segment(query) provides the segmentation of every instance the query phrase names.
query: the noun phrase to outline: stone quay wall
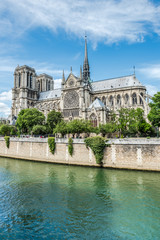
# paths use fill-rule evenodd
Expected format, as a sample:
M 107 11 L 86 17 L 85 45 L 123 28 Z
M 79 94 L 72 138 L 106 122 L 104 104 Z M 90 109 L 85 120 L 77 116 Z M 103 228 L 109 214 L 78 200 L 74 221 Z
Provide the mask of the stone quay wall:
M 83 139 L 74 139 L 73 142 L 74 151 L 72 157 L 68 152 L 68 139 L 56 139 L 56 149 L 54 155 L 50 152 L 48 144 L 48 139 L 42 138 L 10 138 L 10 146 L 8 150 L 5 143 L 4 138 L 0 138 L 0 157 L 6 157 L 29 160 L 54 163 L 67 164 L 87 166 L 100 166 L 96 162 L 94 155 L 91 149 L 87 149 Z M 145 170 L 156 171 L 160 171 L 160 139 L 140 139 L 113 139 L 109 140 L 110 147 L 106 147 L 104 152 L 103 167 L 115 168 L 124 169 Z

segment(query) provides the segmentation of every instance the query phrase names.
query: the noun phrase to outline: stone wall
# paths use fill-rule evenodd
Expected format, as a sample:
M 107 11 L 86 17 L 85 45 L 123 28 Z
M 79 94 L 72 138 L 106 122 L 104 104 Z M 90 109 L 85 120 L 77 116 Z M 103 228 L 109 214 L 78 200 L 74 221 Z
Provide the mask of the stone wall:
M 73 144 L 74 148 L 73 156 L 71 157 L 68 152 L 68 139 L 56 139 L 56 146 L 55 155 L 51 154 L 48 146 L 47 139 L 35 138 L 11 138 L 9 150 L 5 143 L 4 138 L 0 138 L 0 156 L 29 160 L 39 161 L 46 162 L 68 164 L 80 165 L 93 166 L 100 166 L 96 164 L 95 158 L 91 150 L 86 148 L 83 139 L 75 139 Z M 125 169 L 148 170 L 156 171 L 160 171 L 160 139 L 113 139 L 109 141 L 111 147 L 106 147 L 104 152 L 103 167 L 120 168 Z

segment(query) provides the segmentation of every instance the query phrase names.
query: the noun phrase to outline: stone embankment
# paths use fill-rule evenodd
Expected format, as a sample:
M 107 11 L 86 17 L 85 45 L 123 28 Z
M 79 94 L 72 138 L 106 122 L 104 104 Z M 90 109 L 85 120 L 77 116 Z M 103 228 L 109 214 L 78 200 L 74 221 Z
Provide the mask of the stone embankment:
M 54 155 L 50 152 L 48 144 L 47 139 L 43 138 L 10 138 L 10 146 L 8 150 L 5 143 L 4 138 L 0 138 L 0 156 L 13 158 L 20 159 L 37 161 L 55 163 L 67 164 L 89 166 L 100 166 L 96 162 L 93 154 L 91 149 L 87 149 L 83 139 L 74 139 L 73 142 L 74 151 L 71 157 L 68 151 L 68 139 L 56 139 L 56 149 Z M 110 147 L 106 147 L 104 152 L 103 167 L 106 167 L 124 169 L 147 170 L 154 171 L 160 171 L 160 139 L 140 139 L 137 138 L 133 139 L 113 139 L 109 140 Z

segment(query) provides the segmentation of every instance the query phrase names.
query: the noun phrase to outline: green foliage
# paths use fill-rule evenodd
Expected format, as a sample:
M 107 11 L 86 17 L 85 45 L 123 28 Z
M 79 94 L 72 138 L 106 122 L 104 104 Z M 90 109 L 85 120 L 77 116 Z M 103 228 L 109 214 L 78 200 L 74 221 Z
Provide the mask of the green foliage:
M 54 154 L 56 146 L 55 139 L 54 137 L 49 137 L 48 140 L 48 142 L 50 150 L 51 153 Z
M 3 135 L 10 135 L 11 127 L 9 125 L 3 124 L 2 124 L 0 128 L 0 134 Z
M 33 125 L 32 132 L 34 135 L 42 135 L 46 134 L 46 127 L 42 125 L 35 125 L 34 127 Z
M 101 136 L 97 136 L 95 137 L 91 137 L 87 138 L 84 140 L 86 144 L 87 149 L 89 146 L 92 150 L 95 156 L 96 160 L 96 161 L 97 164 L 101 164 L 103 159 L 104 151 L 106 144 L 104 138 L 100 137 Z
M 153 135 L 154 133 L 154 131 L 151 125 L 149 123 L 148 124 L 144 118 L 144 112 L 141 108 L 133 109 L 121 108 L 119 111 L 119 117 L 116 121 L 120 136 L 122 135 L 124 136 L 128 135 L 133 136 L 142 136 Z
M 9 136 L 5 136 L 4 138 L 6 143 L 6 147 L 9 148 L 10 144 L 10 137 Z
M 152 103 L 149 104 L 149 105 L 151 109 L 148 115 L 148 118 L 150 122 L 151 122 L 153 126 L 160 127 L 160 92 L 157 92 L 152 99 Z
M 109 122 L 105 124 L 100 124 L 99 127 L 99 131 L 104 135 L 110 133 L 114 133 L 117 129 L 116 123 L 114 122 Z
M 67 126 L 66 122 L 64 122 L 63 120 L 57 124 L 53 131 L 53 134 L 58 133 L 60 133 L 62 136 L 63 138 L 66 133 L 67 135 Z
M 10 135 L 17 135 L 17 130 L 15 126 L 10 126 Z
M 72 138 L 69 138 L 68 143 L 68 151 L 71 156 L 72 156 L 73 152 L 73 142 Z
M 49 129 L 50 133 L 52 133 L 54 128 L 55 128 L 58 123 L 62 121 L 62 114 L 59 112 L 57 112 L 54 110 L 50 112 L 49 113 L 47 117 L 47 122 Z
M 18 116 L 16 123 L 17 128 L 20 133 L 22 133 L 26 134 L 26 133 L 30 134 L 33 127 L 33 126 L 38 125 L 43 125 L 45 121 L 45 117 L 43 113 L 34 108 L 30 109 L 25 109 L 21 110 Z
M 92 127 L 93 129 L 92 125 L 90 121 L 76 119 L 67 123 L 67 131 L 68 133 L 77 134 L 79 135 L 81 133 L 87 133 L 91 132 Z

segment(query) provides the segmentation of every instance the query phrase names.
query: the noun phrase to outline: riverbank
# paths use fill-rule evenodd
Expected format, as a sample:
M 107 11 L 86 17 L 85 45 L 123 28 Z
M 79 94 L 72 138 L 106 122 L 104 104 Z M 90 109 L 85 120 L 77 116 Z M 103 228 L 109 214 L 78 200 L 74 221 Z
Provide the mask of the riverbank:
M 65 164 L 85 166 L 93 166 L 100 167 L 96 162 L 95 158 L 91 149 L 87 149 L 83 139 L 73 139 L 73 147 L 74 149 L 73 154 L 71 157 L 68 151 L 68 139 L 61 139 L 63 138 L 56 139 L 56 148 L 54 156 L 50 151 L 47 138 L 10 138 L 10 146 L 11 147 L 7 148 L 5 143 L 4 138 L 0 138 L 0 156 L 12 158 L 45 162 Z M 151 138 L 151 139 L 130 138 L 128 139 L 113 139 L 109 140 L 110 147 L 106 147 L 104 152 L 104 156 L 103 160 L 102 167 L 107 168 L 129 169 L 138 170 L 160 171 L 160 139 Z

